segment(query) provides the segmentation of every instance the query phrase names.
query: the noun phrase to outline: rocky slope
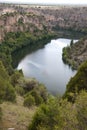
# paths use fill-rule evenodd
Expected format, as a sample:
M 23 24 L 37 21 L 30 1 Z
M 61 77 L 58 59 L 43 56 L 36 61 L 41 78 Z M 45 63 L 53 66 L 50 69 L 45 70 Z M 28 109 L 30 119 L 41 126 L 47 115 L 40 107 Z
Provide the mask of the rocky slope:
M 55 6 L 36 6 L 24 5 L 20 5 L 0 4 L 0 40 L 4 40 L 3 39 L 6 33 L 10 32 L 25 31 L 36 32 L 36 36 L 39 29 L 40 30 L 40 34 L 43 30 L 47 31 L 45 32 L 46 34 L 47 32 L 48 31 L 54 31 L 52 30 L 57 31 L 61 29 L 71 30 L 83 32 L 86 32 L 87 24 L 86 25 L 87 21 L 86 17 L 87 15 L 87 8 L 85 7 L 77 7 Z

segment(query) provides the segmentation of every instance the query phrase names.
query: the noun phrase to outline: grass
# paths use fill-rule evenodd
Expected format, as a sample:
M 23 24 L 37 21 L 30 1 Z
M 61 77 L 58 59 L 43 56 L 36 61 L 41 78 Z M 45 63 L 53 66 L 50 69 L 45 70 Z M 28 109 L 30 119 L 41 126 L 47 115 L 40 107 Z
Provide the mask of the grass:
M 36 107 L 33 107 L 29 109 L 29 108 L 23 106 L 23 101 L 24 101 L 23 97 L 19 96 L 17 96 L 17 101 L 16 103 L 4 102 L 4 103 L 0 105 L 2 109 L 3 113 L 3 116 L 2 121 L 0 125 L 1 129 L 3 130 L 7 130 L 9 128 L 15 128 L 15 130 L 27 130 L 27 129 L 29 125 L 30 122 L 31 124 L 32 118 L 33 116 L 36 111 Z

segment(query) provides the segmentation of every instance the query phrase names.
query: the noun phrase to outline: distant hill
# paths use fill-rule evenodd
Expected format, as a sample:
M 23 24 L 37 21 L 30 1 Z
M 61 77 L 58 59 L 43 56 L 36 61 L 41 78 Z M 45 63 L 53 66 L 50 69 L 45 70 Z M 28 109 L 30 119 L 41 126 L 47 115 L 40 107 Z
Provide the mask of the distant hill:
M 37 34 L 37 30 L 40 30 L 40 34 L 43 30 L 47 31 L 45 33 L 49 31 L 57 31 L 57 32 L 61 29 L 66 29 L 66 30 L 82 32 L 87 33 L 87 18 L 86 20 L 87 13 L 87 9 L 86 7 L 72 6 L 42 6 L 28 5 L 6 4 L 0 4 L 0 40 L 3 40 L 4 36 L 5 38 L 6 33 L 11 32 L 16 32 L 20 31 L 22 32 L 26 31 L 30 31 L 31 33 L 36 32 L 36 36 Z

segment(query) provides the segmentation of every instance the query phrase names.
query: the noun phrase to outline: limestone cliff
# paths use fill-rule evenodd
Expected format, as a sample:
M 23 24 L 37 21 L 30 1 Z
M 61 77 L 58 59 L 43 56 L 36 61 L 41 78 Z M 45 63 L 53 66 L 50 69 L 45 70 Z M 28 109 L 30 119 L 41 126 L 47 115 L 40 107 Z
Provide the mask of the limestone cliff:
M 87 24 L 87 17 L 86 19 L 87 13 L 87 8 L 85 7 L 77 7 L 55 6 L 36 6 L 24 5 L 20 5 L 0 4 L 0 40 L 2 40 L 7 32 L 27 31 L 33 32 L 37 34 L 38 31 L 36 30 L 40 30 L 40 32 L 44 30 L 47 32 L 48 31 L 58 31 L 60 29 L 73 30 L 75 31 L 86 32 Z

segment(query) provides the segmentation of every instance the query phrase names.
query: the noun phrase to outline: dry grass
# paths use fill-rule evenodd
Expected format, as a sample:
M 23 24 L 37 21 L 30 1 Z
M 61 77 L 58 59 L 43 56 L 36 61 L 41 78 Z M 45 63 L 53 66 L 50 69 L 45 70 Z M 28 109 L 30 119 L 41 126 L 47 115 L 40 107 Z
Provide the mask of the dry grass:
M 15 130 L 27 130 L 28 126 L 32 119 L 32 117 L 34 114 L 36 110 L 36 107 L 33 107 L 29 109 L 28 108 L 23 106 L 23 100 L 25 99 L 21 98 L 23 97 L 17 96 L 17 103 L 13 103 L 15 104 L 8 102 L 3 102 L 5 103 L 1 104 L 1 107 L 3 111 L 3 115 L 2 122 L 0 126 L 1 128 L 2 126 L 2 130 L 7 130 L 9 128 L 15 128 Z

